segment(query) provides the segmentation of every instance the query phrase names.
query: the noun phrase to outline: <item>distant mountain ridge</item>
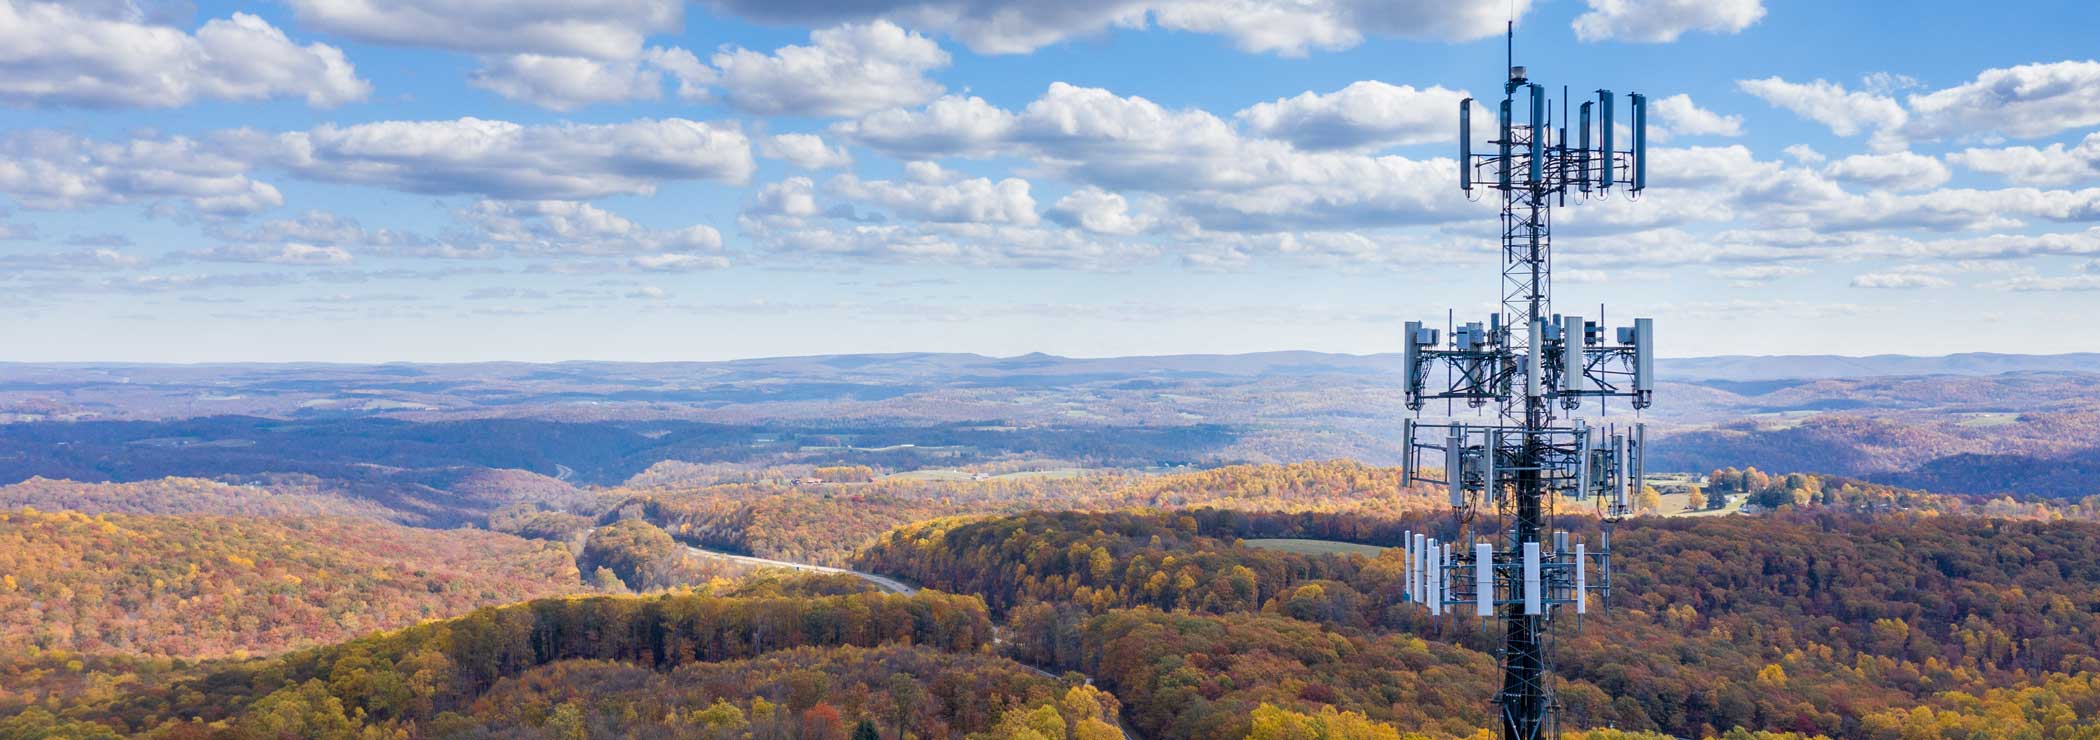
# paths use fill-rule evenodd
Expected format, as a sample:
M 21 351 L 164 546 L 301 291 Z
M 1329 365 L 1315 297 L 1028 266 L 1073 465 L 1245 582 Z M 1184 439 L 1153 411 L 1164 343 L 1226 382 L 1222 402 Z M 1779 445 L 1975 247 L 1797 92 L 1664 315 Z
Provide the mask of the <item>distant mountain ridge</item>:
M 112 363 L 0 363 L 0 383 L 18 384 L 37 376 L 61 372 L 77 383 L 83 370 L 114 375 L 129 371 L 165 376 L 212 377 L 225 370 L 382 373 L 404 377 L 463 376 L 559 377 L 578 372 L 624 371 L 648 375 L 698 373 L 726 380 L 745 380 L 771 376 L 929 378 L 1117 375 L 1220 376 L 1376 375 L 1398 372 L 1399 353 L 1363 355 L 1294 350 L 1231 354 L 1144 355 L 1090 358 L 1033 353 L 1003 358 L 971 353 L 918 352 L 789 356 L 712 361 L 637 362 L 581 360 L 543 363 L 502 361 L 474 363 L 212 363 L 200 364 Z M 1662 378 L 1674 381 L 1755 381 L 1943 375 L 1977 376 L 2027 372 L 2100 373 L 2100 353 L 2028 354 L 1973 352 L 1934 356 L 1894 355 L 1735 355 L 1660 359 Z

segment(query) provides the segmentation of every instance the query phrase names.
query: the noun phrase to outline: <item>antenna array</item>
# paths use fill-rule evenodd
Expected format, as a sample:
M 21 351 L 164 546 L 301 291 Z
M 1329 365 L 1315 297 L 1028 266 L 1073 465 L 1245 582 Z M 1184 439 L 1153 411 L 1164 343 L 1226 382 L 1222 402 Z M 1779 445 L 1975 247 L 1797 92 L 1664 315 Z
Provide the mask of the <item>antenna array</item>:
M 1549 646 L 1553 616 L 1565 606 L 1586 614 L 1592 592 L 1608 599 L 1611 581 L 1610 525 L 1632 512 L 1631 499 L 1644 487 L 1644 425 L 1595 427 L 1574 415 L 1593 399 L 1600 413 L 1609 399 L 1624 398 L 1636 411 L 1650 405 L 1655 387 L 1653 320 L 1641 317 L 1609 334 L 1602 321 L 1552 313 L 1550 231 L 1552 207 L 1608 196 L 1616 190 L 1637 199 L 1647 186 L 1646 97 L 1630 94 L 1630 148 L 1617 147 L 1616 95 L 1606 89 L 1582 104 L 1571 143 L 1563 91 L 1561 127 L 1554 128 L 1546 87 L 1529 80 L 1523 67 L 1510 66 L 1490 153 L 1473 152 L 1471 97 L 1460 102 L 1459 185 L 1470 198 L 1481 188 L 1501 194 L 1502 311 L 1448 332 L 1408 321 L 1403 341 L 1406 407 L 1418 413 L 1428 400 L 1463 401 L 1471 409 L 1497 406 L 1494 423 L 1403 421 L 1403 486 L 1420 480 L 1445 487 L 1462 526 L 1458 541 L 1442 542 L 1424 533 L 1408 533 L 1408 598 L 1437 616 L 1466 613 L 1500 620 L 1504 628 L 1503 685 L 1496 697 L 1503 739 L 1524 740 L 1558 737 L 1559 704 L 1554 696 Z M 1605 526 L 1596 550 L 1555 528 L 1554 517 L 1561 501 L 1593 504 Z M 1479 514 L 1493 511 L 1493 536 L 1468 536 Z

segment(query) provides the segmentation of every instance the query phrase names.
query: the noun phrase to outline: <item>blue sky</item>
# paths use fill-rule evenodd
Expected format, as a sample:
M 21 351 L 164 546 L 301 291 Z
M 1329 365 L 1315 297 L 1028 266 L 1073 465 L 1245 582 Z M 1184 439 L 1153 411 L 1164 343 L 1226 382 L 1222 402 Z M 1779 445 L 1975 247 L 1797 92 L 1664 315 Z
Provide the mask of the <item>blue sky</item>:
M 286 0 L 268 3 L 0 0 L 0 328 L 0 361 L 672 360 L 879 351 L 1047 352 L 1083 356 L 1304 349 L 1364 353 L 1396 350 L 1400 322 L 1488 312 L 1496 294 L 1492 207 L 1468 202 L 1451 184 L 1456 98 L 1500 87 L 1503 21 L 1517 16 L 1517 61 L 1547 85 L 1647 93 L 1655 103 L 1653 184 L 1646 198 L 1585 203 L 1557 213 L 1557 294 L 1562 310 L 1657 317 L 1665 355 L 2100 351 L 2100 331 L 2066 331 L 2083 310 L 2100 309 L 2100 67 L 2091 38 L 2100 10 L 2090 2 L 1992 4 L 1613 0 L 1453 2 L 1366 0 L 861 0 L 850 4 L 809 0 Z

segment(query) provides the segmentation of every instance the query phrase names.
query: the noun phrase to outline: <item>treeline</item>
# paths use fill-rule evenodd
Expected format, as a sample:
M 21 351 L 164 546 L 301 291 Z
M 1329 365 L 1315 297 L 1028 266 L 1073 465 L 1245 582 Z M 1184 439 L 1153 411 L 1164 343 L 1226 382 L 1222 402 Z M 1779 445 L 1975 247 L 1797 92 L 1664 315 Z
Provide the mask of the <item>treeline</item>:
M 1148 738 L 1243 738 L 1254 730 L 1256 709 L 1265 704 L 1317 713 L 1323 707 L 1361 713 L 1381 722 L 1440 737 L 1466 737 L 1484 729 L 1483 699 L 1492 693 L 1498 674 L 1489 655 L 1408 635 L 1333 631 L 1316 623 L 1265 613 L 1203 615 L 1144 608 L 1108 610 L 1095 615 L 1071 606 L 1036 603 L 1015 610 L 1009 623 L 1011 650 L 1024 661 L 1092 675 L 1124 702 L 1126 718 Z
M 2070 522 L 2001 521 L 1914 513 L 1875 515 L 1812 509 L 1772 516 L 1689 519 L 1639 518 L 1620 525 L 1614 537 L 1614 601 L 1559 637 L 1570 726 L 1607 726 L 1699 736 L 1739 726 L 1858 738 L 1922 704 L 1969 717 L 1989 707 L 1955 703 L 1948 691 L 1972 694 L 2071 680 L 2100 668 L 2100 649 L 2090 639 L 2100 628 L 2100 525 Z M 1065 667 L 1112 666 L 1111 660 L 1170 661 L 1165 637 L 1111 644 L 1101 625 L 1132 619 L 1125 608 L 1170 610 L 1182 624 L 1244 614 L 1315 623 L 1340 640 L 1406 632 L 1479 652 L 1493 649 L 1469 620 L 1434 621 L 1400 600 L 1398 559 L 1299 555 L 1239 546 L 1248 537 L 1325 537 L 1391 545 L 1400 530 L 1435 524 L 1448 539 L 1449 519 L 1367 521 L 1343 515 L 1198 511 L 1148 514 L 1029 514 L 990 520 L 933 522 L 897 531 L 863 554 L 859 565 L 944 589 L 973 589 L 1016 616 L 1013 644 Z M 1104 669 L 1107 685 L 1162 731 L 1188 718 L 1162 719 L 1149 699 L 1156 675 Z M 1405 721 L 1394 708 L 1356 699 L 1338 705 L 1383 721 Z M 1265 672 L 1281 676 L 1304 670 L 1306 657 L 1284 651 Z M 1303 708 L 1234 680 L 1234 691 L 1256 691 L 1234 706 L 1264 701 Z M 1572 520 L 1574 536 L 1598 543 L 1594 521 Z M 2071 699 L 2019 693 L 2057 708 L 2077 706 Z M 2095 726 L 2064 720 L 2051 729 Z
M 843 740 L 865 727 L 884 738 L 944 738 L 978 734 L 1002 740 L 1033 737 L 1044 740 L 1121 738 L 1114 725 L 1119 705 L 1113 697 L 1083 684 L 1070 686 L 1004 659 L 981 653 L 955 653 L 920 647 L 894 645 L 882 647 L 794 648 L 743 660 L 687 664 L 665 673 L 629 663 L 579 660 L 556 662 L 503 680 L 464 712 L 444 715 L 419 729 L 433 738 L 584 737 L 790 738 Z M 1053 723 L 1055 734 L 1035 730 L 1046 716 Z
M 1153 476 L 1095 474 L 1072 478 L 1006 478 L 983 481 L 925 481 L 886 479 L 863 485 L 803 487 L 774 482 L 720 484 L 690 488 L 617 489 L 606 494 L 616 509 L 634 511 L 682 540 L 706 547 L 794 561 L 843 566 L 854 553 L 891 529 L 934 518 L 974 514 L 1009 514 L 1035 509 L 1096 511 L 1203 506 L 1251 510 L 1349 511 L 1384 517 L 1434 509 L 1439 499 L 1427 488 L 1402 489 L 1398 470 L 1345 461 L 1326 461 L 1279 465 L 1239 465 L 1195 472 Z
M 644 597 L 570 597 L 482 609 L 466 615 L 271 658 L 199 668 L 190 676 L 126 692 L 101 705 L 69 707 L 65 719 L 95 721 L 126 732 L 152 731 L 170 737 L 211 734 L 225 728 L 266 727 L 284 717 L 300 718 L 291 727 L 371 727 L 416 733 L 424 724 L 475 713 L 478 700 L 501 683 L 543 666 L 569 661 L 610 661 L 662 672 L 697 663 L 745 660 L 782 650 L 806 646 L 918 646 L 953 653 L 973 653 L 991 641 L 991 626 L 982 604 L 974 598 L 923 592 L 907 597 L 864 593 L 814 597 L 727 597 L 694 593 Z
M 196 516 L 93 515 L 25 509 L 0 512 L 0 651 L 117 652 L 192 658 L 277 650 L 330 642 L 490 605 L 577 591 L 583 587 L 567 550 L 557 545 L 475 530 L 431 531 L 354 518 L 263 518 Z

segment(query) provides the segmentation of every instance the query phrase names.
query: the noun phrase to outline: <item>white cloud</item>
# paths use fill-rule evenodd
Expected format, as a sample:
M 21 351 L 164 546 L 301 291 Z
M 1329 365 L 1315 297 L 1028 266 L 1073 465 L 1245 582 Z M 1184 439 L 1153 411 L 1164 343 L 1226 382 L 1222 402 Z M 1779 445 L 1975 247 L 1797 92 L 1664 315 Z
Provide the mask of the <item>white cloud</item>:
M 1906 151 L 1883 154 L 1864 154 L 1845 157 L 1829 164 L 1824 170 L 1825 174 L 1841 181 L 1858 183 L 1873 187 L 1897 190 L 1925 190 L 1944 184 L 1952 176 L 1947 167 L 1935 158 Z
M 842 168 L 850 166 L 854 160 L 844 146 L 829 147 L 822 137 L 814 134 L 789 133 L 771 136 L 761 140 L 761 152 L 764 156 L 782 160 L 802 169 L 813 170 Z
M 930 222 L 1034 225 L 1039 219 L 1028 181 L 1010 177 L 996 182 L 987 178 L 953 179 L 944 177 L 936 171 L 933 175 L 920 174 L 917 181 L 864 181 L 851 174 L 838 175 L 826 183 L 826 190 L 846 200 L 877 205 L 892 213 Z
M 1585 41 L 1617 40 L 1635 42 L 1662 43 L 1673 42 L 1684 33 L 1691 31 L 1734 34 L 1746 29 L 1765 15 L 1762 0 L 1587 0 L 1590 10 L 1575 19 L 1572 25 L 1578 39 Z
M 663 182 L 689 180 L 746 181 L 755 167 L 749 142 L 735 124 L 674 119 L 640 119 L 618 124 L 575 124 L 527 125 L 463 117 L 452 121 L 387 121 L 340 127 L 329 123 L 309 131 L 274 134 L 240 131 L 223 137 L 228 148 L 247 152 L 308 179 L 358 184 L 431 194 L 474 194 L 503 199 L 586 199 L 621 194 L 649 195 Z
M 470 79 L 470 83 L 510 99 L 519 100 L 557 111 L 567 111 L 587 105 L 660 98 L 662 86 L 661 73 L 635 60 L 602 60 L 584 57 L 517 54 L 489 59 Z
M 855 121 L 838 124 L 833 131 L 904 158 L 931 156 L 984 156 L 1003 144 L 1015 125 L 1017 116 L 976 97 L 951 96 L 943 97 L 919 109 L 894 109 L 870 114 Z
M 1790 278 L 1801 277 L 1813 273 L 1809 269 L 1794 265 L 1746 265 L 1715 270 L 1711 273 L 1716 277 L 1732 281 L 1739 284 L 1755 284 Z
M 1990 134 L 2027 138 L 2048 136 L 2069 129 L 2100 125 L 2100 61 L 2066 61 L 1986 70 L 1969 83 L 1907 98 L 1913 116 L 1907 133 L 1917 138 L 1954 138 Z
M 1155 218 L 1142 214 L 1133 214 L 1124 196 L 1092 187 L 1086 187 L 1071 192 L 1054 204 L 1050 212 L 1052 219 L 1059 223 L 1094 233 L 1129 236 L 1148 230 L 1158 223 Z
M 2100 291 L 2100 275 L 2084 274 L 2082 275 L 2058 276 L 2049 277 L 2032 275 L 2019 276 L 1981 284 L 1981 286 L 2019 292 L 2081 292 Z
M 187 258 L 204 261 L 266 263 L 271 264 L 330 266 L 350 264 L 354 259 L 349 252 L 339 247 L 294 243 L 287 243 L 279 245 L 245 244 L 220 246 L 186 253 Z
M 1725 116 L 1698 107 L 1687 94 L 1678 94 L 1656 100 L 1654 106 L 1660 128 L 1674 135 L 1697 136 L 1718 136 L 1733 137 L 1742 135 L 1742 120 L 1740 116 Z
M 810 217 L 820 213 L 815 198 L 815 186 L 813 181 L 806 177 L 791 177 L 782 181 L 765 185 L 759 191 L 756 205 L 746 212 L 763 216 Z
M 27 106 L 86 106 L 177 107 L 200 99 L 253 100 L 297 96 L 320 108 L 365 99 L 372 89 L 337 48 L 321 44 L 297 45 L 263 19 L 243 12 L 207 22 L 192 35 L 167 26 L 149 25 L 135 19 L 81 13 L 65 3 L 0 1 L 0 103 Z
M 2026 146 L 1999 148 L 1973 148 L 1947 155 L 1948 161 L 1971 170 L 1997 175 L 2016 184 L 2061 186 L 2082 183 L 2100 182 L 2100 132 L 2087 135 L 2076 147 L 2067 147 L 2061 143 L 2054 143 L 2045 148 Z
M 632 58 L 639 53 L 647 36 L 681 29 L 684 0 L 362 0 L 288 0 L 302 26 L 374 43 L 440 48 L 479 53 L 528 53 L 608 59 Z
M 1783 151 L 1799 163 L 1805 165 L 1816 165 L 1826 161 L 1827 157 L 1808 145 L 1800 144 L 1794 144 L 1786 146 Z
M 820 116 L 851 116 L 891 107 L 920 104 L 941 94 L 943 87 L 924 76 L 927 71 L 948 65 L 950 58 L 934 41 L 884 20 L 864 25 L 850 25 L 812 32 L 810 46 L 785 46 L 770 55 L 740 48 L 726 49 L 712 57 L 726 101 L 747 112 L 768 115 Z
M 1530 0 L 1165 0 L 1069 0 L 1065 2 L 1039 2 L 1035 0 L 870 0 L 845 4 L 823 0 L 708 0 L 705 4 L 713 9 L 762 21 L 808 26 L 886 18 L 910 27 L 944 32 L 980 53 L 1023 53 L 1071 39 L 1099 34 L 1113 28 L 1142 28 L 1152 24 L 1166 29 L 1227 36 L 1242 50 L 1297 55 L 1314 48 L 1337 49 L 1357 45 L 1365 34 L 1425 40 L 1465 41 L 1499 34 L 1510 12 L 1520 16 L 1529 10 Z
M 1775 76 L 1763 79 L 1738 81 L 1738 88 L 1771 104 L 1827 126 L 1838 136 L 1852 136 L 1864 130 L 1897 128 L 1908 120 L 1908 114 L 1893 98 L 1868 92 L 1849 91 L 1842 85 L 1820 79 L 1807 83 L 1794 83 Z
M 719 231 L 703 224 L 668 230 L 651 229 L 591 204 L 555 200 L 525 201 L 482 200 L 459 212 L 458 217 L 476 227 L 477 238 L 510 253 L 524 255 L 624 255 L 646 253 L 706 254 L 719 252 L 723 247 Z
M 1304 149 L 1334 149 L 1394 146 L 1453 140 L 1455 109 L 1465 93 L 1438 87 L 1423 89 L 1374 81 L 1359 81 L 1333 93 L 1319 94 L 1308 91 L 1297 96 L 1255 105 L 1237 113 L 1234 118 L 1260 136 L 1288 140 Z
M 838 132 L 901 157 L 1002 154 L 1027 157 L 1045 172 L 1080 184 L 1117 192 L 1151 192 L 1171 195 L 1171 209 L 1209 229 L 1238 231 L 1440 222 L 1480 211 L 1443 187 L 1456 165 L 1446 158 L 1422 161 L 1344 151 L 1302 151 L 1286 141 L 1244 137 L 1222 118 L 1198 109 L 1171 110 L 1149 100 L 1059 82 L 1017 114 L 971 99 L 944 98 L 922 110 L 878 113 L 838 128 Z
M 208 214 L 239 216 L 282 205 L 282 195 L 271 185 L 248 178 L 245 162 L 214 152 L 198 142 L 182 137 L 140 138 L 122 142 L 96 141 L 54 131 L 31 130 L 13 134 L 0 141 L 0 189 L 22 206 L 38 209 L 71 209 L 171 199 Z
M 1951 287 L 1952 283 L 1943 277 L 1915 272 L 1882 272 L 1864 274 L 1854 277 L 1851 282 L 1852 287 L 1875 289 L 1910 289 Z

